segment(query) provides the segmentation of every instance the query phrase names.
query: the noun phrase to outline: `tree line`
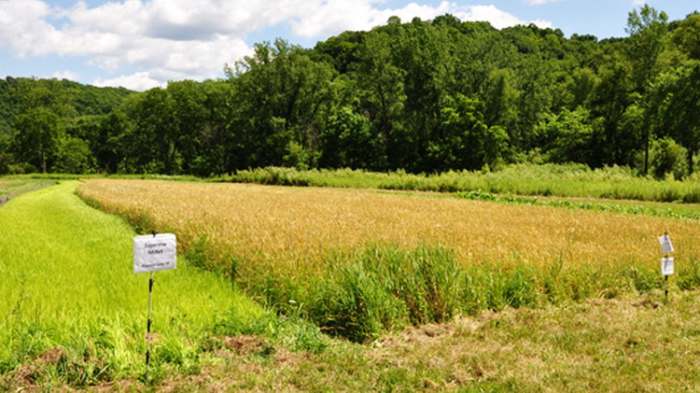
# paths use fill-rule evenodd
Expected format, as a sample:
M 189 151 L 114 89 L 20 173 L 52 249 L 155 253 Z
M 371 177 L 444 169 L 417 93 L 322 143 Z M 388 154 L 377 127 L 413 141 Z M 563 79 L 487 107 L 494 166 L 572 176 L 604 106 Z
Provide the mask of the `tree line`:
M 253 55 L 225 68 L 226 79 L 201 82 L 183 81 L 140 93 L 78 85 L 67 81 L 19 79 L 0 81 L 0 173 L 39 171 L 216 175 L 262 166 L 292 166 L 302 168 L 359 168 L 379 171 L 401 169 L 413 172 L 438 172 L 447 170 L 492 168 L 515 162 L 579 162 L 594 167 L 615 165 L 635 167 L 641 174 L 685 176 L 693 172 L 700 145 L 700 12 L 671 22 L 666 14 L 646 5 L 629 13 L 626 37 L 601 40 L 589 35 L 565 36 L 559 29 L 543 29 L 533 25 L 498 30 L 485 22 L 463 22 L 448 14 L 427 22 L 417 18 L 405 23 L 394 16 L 384 25 L 367 32 L 345 32 L 306 50 L 282 40 L 257 44 Z

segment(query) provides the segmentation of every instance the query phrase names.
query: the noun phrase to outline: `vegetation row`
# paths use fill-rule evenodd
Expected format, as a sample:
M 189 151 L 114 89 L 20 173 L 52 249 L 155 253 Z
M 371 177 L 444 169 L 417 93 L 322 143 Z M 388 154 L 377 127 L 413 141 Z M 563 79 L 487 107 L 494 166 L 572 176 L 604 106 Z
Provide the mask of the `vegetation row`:
M 223 184 L 155 182 L 122 181 L 92 180 L 79 189 L 82 198 L 106 211 L 122 215 L 144 232 L 155 229 L 177 233 L 193 264 L 226 276 L 253 297 L 284 314 L 301 315 L 321 327 L 322 331 L 357 341 L 372 340 L 384 331 L 399 329 L 412 324 L 447 321 L 457 315 L 514 307 L 533 307 L 595 297 L 613 297 L 632 292 L 647 292 L 664 287 L 659 271 L 657 235 L 668 229 L 674 236 L 678 249 L 684 252 L 677 257 L 678 270 L 674 286 L 685 290 L 697 287 L 700 282 L 700 255 L 692 240 L 699 233 L 693 222 L 667 219 L 563 209 L 519 203 L 509 206 L 473 201 L 402 196 L 366 191 L 325 189 L 299 189 Z
M 403 171 L 381 173 L 347 169 L 331 170 L 300 170 L 292 168 L 272 167 L 237 171 L 234 175 L 220 177 L 215 180 L 274 185 L 331 187 L 374 188 L 392 190 L 405 190 L 443 192 L 479 192 L 533 196 L 585 197 L 594 198 L 638 200 L 646 201 L 700 203 L 700 185 L 694 177 L 685 181 L 659 180 L 637 176 L 629 169 L 617 167 L 602 168 L 593 170 L 582 164 L 557 165 L 553 164 L 541 165 L 521 164 L 506 167 L 496 171 L 483 170 L 477 171 L 453 171 L 437 174 L 410 174 Z

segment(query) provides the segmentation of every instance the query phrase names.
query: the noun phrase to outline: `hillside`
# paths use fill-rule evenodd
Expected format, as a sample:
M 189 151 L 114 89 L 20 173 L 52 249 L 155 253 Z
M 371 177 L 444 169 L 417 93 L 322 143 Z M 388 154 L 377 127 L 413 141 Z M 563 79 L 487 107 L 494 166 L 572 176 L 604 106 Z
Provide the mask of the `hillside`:
M 18 78 L 7 77 L 6 79 L 0 79 L 0 130 L 8 132 L 17 116 L 25 111 L 30 107 L 39 105 L 53 107 L 55 111 L 67 118 L 90 115 L 100 115 L 109 113 L 133 92 L 123 88 L 114 88 L 108 87 L 104 88 L 87 85 L 67 80 Z
M 0 172 L 37 171 L 190 174 L 209 176 L 262 166 L 292 166 L 300 168 L 357 168 L 381 171 L 401 169 L 411 172 L 440 172 L 451 170 L 497 168 L 510 163 L 582 163 L 594 168 L 616 165 L 633 167 L 637 173 L 681 178 L 693 173 L 696 154 L 700 148 L 700 98 L 700 14 L 695 13 L 680 21 L 669 21 L 666 14 L 647 6 L 630 11 L 627 27 L 628 37 L 604 40 L 588 35 L 565 36 L 560 30 L 521 26 L 498 30 L 483 22 L 464 22 L 448 14 L 431 20 L 389 18 L 387 24 L 366 32 L 345 32 L 306 50 L 281 39 L 256 45 L 254 54 L 226 68 L 227 80 L 171 82 L 166 89 L 153 89 L 120 101 L 129 92 L 82 87 L 63 81 L 21 81 L 18 85 L 33 85 L 24 95 L 4 88 L 7 111 L 13 137 L 1 145 Z
M 91 152 L 86 142 L 95 136 L 84 130 L 84 124 L 95 124 L 95 119 L 108 114 L 121 104 L 132 92 L 123 88 L 101 88 L 65 80 L 17 78 L 8 77 L 0 82 L 0 173 L 20 173 L 48 169 L 47 165 L 51 165 L 51 170 L 85 171 L 88 169 Z M 57 166 L 55 160 L 63 161 Z

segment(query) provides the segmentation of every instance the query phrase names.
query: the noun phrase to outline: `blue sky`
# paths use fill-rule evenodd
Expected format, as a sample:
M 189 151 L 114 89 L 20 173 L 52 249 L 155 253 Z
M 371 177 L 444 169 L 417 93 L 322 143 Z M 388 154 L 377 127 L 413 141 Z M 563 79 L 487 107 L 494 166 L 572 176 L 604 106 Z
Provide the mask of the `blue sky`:
M 464 20 L 486 20 L 499 28 L 521 23 L 531 23 L 561 29 L 567 36 L 574 33 L 595 35 L 601 38 L 623 36 L 628 12 L 644 2 L 637 0 L 493 0 L 489 1 L 395 0 L 282 0 L 276 1 L 236 0 L 0 0 L 0 75 L 65 78 L 97 85 L 122 86 L 139 90 L 166 84 L 169 80 L 214 78 L 223 76 L 223 66 L 249 53 L 254 42 L 282 37 L 292 42 L 306 46 L 348 29 L 364 30 L 385 22 L 390 15 L 397 15 L 406 21 L 416 16 L 426 20 L 448 12 Z M 679 19 L 700 7 L 699 0 L 652 1 L 648 4 L 668 13 L 671 19 Z

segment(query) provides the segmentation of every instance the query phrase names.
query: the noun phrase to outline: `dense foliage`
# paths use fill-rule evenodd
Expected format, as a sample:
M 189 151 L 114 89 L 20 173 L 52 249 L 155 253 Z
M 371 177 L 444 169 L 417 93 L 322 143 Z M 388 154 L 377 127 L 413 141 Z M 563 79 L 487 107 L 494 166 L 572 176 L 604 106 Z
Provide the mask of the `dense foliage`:
M 97 137 L 101 131 L 97 126 L 105 116 L 122 104 L 124 98 L 134 93 L 122 88 L 100 88 L 88 86 L 65 80 L 39 80 L 9 77 L 4 80 L 0 78 L 0 174 L 9 172 L 52 171 L 87 172 L 100 168 L 101 163 L 98 159 L 100 141 Z
M 560 30 L 521 26 L 498 30 L 483 22 L 463 22 L 448 14 L 427 22 L 416 19 L 404 24 L 394 16 L 385 25 L 368 32 L 345 32 L 305 50 L 281 40 L 256 45 L 254 55 L 226 68 L 227 80 L 171 82 L 167 88 L 129 95 L 122 91 L 70 87 L 65 81 L 0 81 L 0 172 L 43 171 L 190 174 L 205 176 L 264 166 L 293 166 L 299 168 L 352 168 L 430 172 L 497 167 L 505 163 L 580 162 L 595 168 L 612 165 L 629 166 L 661 178 L 671 173 L 677 178 L 693 172 L 700 140 L 700 12 L 670 23 L 666 14 L 646 6 L 629 13 L 627 38 L 599 40 L 595 37 L 578 35 L 566 38 Z

